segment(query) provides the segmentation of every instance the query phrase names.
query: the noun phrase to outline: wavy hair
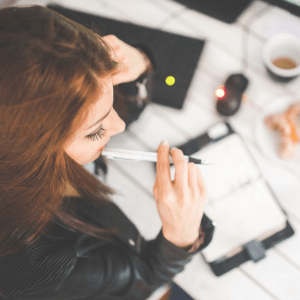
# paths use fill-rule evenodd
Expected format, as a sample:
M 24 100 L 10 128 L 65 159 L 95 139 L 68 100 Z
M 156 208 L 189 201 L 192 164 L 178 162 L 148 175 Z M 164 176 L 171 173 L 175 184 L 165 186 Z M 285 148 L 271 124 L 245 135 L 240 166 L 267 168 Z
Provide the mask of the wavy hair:
M 87 28 L 43 6 L 30 6 L 9 7 L 0 10 L 0 174 L 0 257 L 17 252 L 46 233 L 52 223 L 56 218 L 69 227 L 109 241 L 114 242 L 112 235 L 117 232 L 117 228 L 105 229 L 96 227 L 80 219 L 69 197 L 64 197 L 62 192 L 68 183 L 76 189 L 83 200 L 94 206 L 109 204 L 110 197 L 114 192 L 111 188 L 102 183 L 63 151 L 67 141 L 83 123 L 91 105 L 96 101 L 103 90 L 101 79 L 118 71 L 118 64 L 112 57 L 113 52 L 95 30 Z

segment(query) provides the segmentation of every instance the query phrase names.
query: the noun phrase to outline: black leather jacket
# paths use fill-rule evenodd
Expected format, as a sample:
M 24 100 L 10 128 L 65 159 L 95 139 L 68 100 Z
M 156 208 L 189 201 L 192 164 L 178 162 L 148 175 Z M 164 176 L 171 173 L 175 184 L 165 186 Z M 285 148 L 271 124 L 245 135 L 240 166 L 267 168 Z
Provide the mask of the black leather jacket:
M 93 299 L 106 300 L 134 300 L 147 299 L 155 289 L 164 284 L 170 282 L 175 275 L 183 270 L 185 265 L 189 262 L 194 254 L 189 253 L 179 248 L 164 238 L 161 230 L 155 239 L 148 241 L 144 240 L 135 226 L 114 203 L 96 209 L 88 206 L 79 198 L 72 197 L 81 213 L 81 217 L 88 218 L 91 223 L 107 228 L 115 226 L 119 228 L 119 232 L 116 236 L 117 245 L 76 231 L 67 227 L 58 221 L 54 223 L 47 235 L 42 236 L 39 240 L 18 253 L 0 258 L 0 291 L 6 298 L 0 297 L 0 299 L 61 300 Z M 203 232 L 205 232 L 205 240 L 196 253 L 202 250 L 208 245 L 212 238 L 214 228 L 211 221 L 204 215 L 201 223 Z

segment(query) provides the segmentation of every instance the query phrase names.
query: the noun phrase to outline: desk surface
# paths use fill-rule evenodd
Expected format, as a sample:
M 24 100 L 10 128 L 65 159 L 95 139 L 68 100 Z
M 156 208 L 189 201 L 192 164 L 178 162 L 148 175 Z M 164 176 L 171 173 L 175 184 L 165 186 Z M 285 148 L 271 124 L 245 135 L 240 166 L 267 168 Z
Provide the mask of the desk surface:
M 58 0 L 55 2 L 67 7 L 160 29 L 188 36 L 207 40 L 183 109 L 177 110 L 150 103 L 137 122 L 130 126 L 126 132 L 112 138 L 108 147 L 133 149 L 147 151 L 155 151 L 162 139 L 168 139 L 171 146 L 179 145 L 196 136 L 221 118 L 216 112 L 214 92 L 217 87 L 223 84 L 226 77 L 231 73 L 240 72 L 242 65 L 243 26 L 248 24 L 250 18 L 266 6 L 270 6 L 268 11 L 251 25 L 248 40 L 248 67 L 245 73 L 250 82 L 247 92 L 248 100 L 236 115 L 230 118 L 230 122 L 236 131 L 242 135 L 281 204 L 286 211 L 297 234 L 267 252 L 266 258 L 257 263 L 248 262 L 220 277 L 215 277 L 201 255 L 196 255 L 183 271 L 174 278 L 175 282 L 197 300 L 269 300 L 273 299 L 292 300 L 300 300 L 300 188 L 300 170 L 293 170 L 275 163 L 262 153 L 256 142 L 254 131 L 255 121 L 263 106 L 274 99 L 288 95 L 300 99 L 300 77 L 287 84 L 275 83 L 268 76 L 262 62 L 262 48 L 265 41 L 275 33 L 290 32 L 300 37 L 300 19 L 277 7 L 273 7 L 261 1 L 253 1 L 252 5 L 241 15 L 236 23 L 229 25 L 188 9 L 178 3 L 168 0 Z M 152 190 L 155 178 L 155 172 L 151 163 L 133 163 L 109 161 L 108 183 L 120 192 L 114 200 L 132 220 L 147 240 L 154 238 L 160 230 L 161 224 L 152 194 Z M 35 4 L 46 5 L 51 2 L 47 0 L 18 0 L 16 5 Z M 158 299 L 164 291 L 162 287 L 150 300 Z

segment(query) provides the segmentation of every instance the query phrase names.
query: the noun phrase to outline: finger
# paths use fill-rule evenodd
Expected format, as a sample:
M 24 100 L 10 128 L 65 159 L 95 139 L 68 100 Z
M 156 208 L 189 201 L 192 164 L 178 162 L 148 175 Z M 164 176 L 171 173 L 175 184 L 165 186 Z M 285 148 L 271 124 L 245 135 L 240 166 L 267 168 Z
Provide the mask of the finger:
M 119 62 L 123 62 L 121 61 L 123 60 L 125 55 L 124 52 L 124 42 L 123 42 L 114 35 L 108 35 L 101 38 L 108 44 L 108 45 L 112 51 L 112 53 L 113 59 Z
M 126 72 L 124 72 L 124 69 L 122 69 L 117 73 L 112 76 L 112 85 L 114 86 L 119 85 L 119 84 L 128 82 L 132 81 L 130 77 L 129 79 Z
M 126 57 L 126 53 L 125 49 L 130 48 L 134 48 L 124 42 L 115 36 L 113 35 L 108 35 L 104 37 L 103 36 L 104 41 L 108 43 L 112 48 L 115 53 L 116 54 L 118 55 L 118 59 L 121 60 L 125 58 Z
M 156 180 L 155 183 L 153 187 L 153 195 L 156 202 L 158 198 L 158 186 Z
M 162 185 L 166 184 L 167 185 L 171 185 L 170 169 L 169 156 L 169 144 L 166 140 L 162 141 L 157 150 L 157 160 L 156 167 L 157 171 L 156 178 L 157 182 L 161 183 Z
M 110 35 L 103 36 L 102 39 L 104 39 L 106 42 L 111 43 L 116 43 L 119 39 L 114 35 L 110 34 Z
M 188 185 L 188 166 L 186 161 L 184 158 L 183 153 L 180 149 L 176 148 L 172 148 L 170 152 L 171 155 L 173 159 L 175 170 L 175 176 L 174 183 L 182 187 L 184 186 L 187 187 Z
M 197 181 L 197 168 L 195 164 L 193 163 L 188 163 L 188 184 L 191 189 L 195 192 L 197 192 L 199 189 Z
M 117 41 L 117 40 L 116 36 L 112 35 L 107 35 L 100 38 L 111 48 L 111 49 L 115 54 L 115 49 Z
M 199 168 L 197 166 L 197 180 L 198 186 L 202 195 L 207 196 L 207 191 L 204 179 L 201 172 Z

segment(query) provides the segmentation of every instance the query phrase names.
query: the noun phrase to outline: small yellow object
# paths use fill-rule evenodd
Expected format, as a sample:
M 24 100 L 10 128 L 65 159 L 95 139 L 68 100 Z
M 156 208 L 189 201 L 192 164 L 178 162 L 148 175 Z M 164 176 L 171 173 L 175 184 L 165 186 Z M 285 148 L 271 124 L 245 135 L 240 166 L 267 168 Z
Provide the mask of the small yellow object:
M 172 85 L 175 83 L 175 78 L 172 76 L 168 76 L 165 81 L 167 85 L 171 86 Z

